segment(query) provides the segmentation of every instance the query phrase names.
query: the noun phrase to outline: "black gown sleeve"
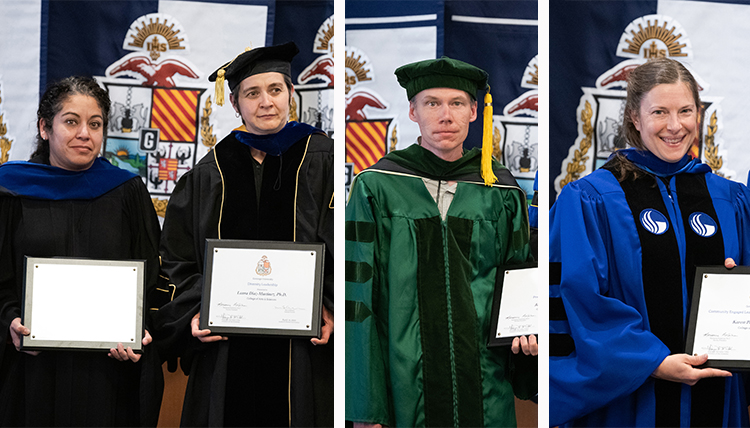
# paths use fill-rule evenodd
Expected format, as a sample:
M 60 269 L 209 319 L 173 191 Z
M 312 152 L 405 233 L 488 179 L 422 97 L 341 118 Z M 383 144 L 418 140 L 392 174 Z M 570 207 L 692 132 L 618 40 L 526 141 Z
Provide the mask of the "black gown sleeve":
M 325 269 L 323 299 L 325 306 L 333 312 L 334 310 L 334 283 L 333 279 L 334 263 L 334 192 L 333 188 L 334 184 L 333 173 L 333 153 L 329 153 L 326 157 L 324 163 L 326 167 L 322 185 L 324 192 L 323 202 L 321 209 L 320 223 L 318 227 L 318 235 L 320 240 L 325 243 L 327 251 L 325 262 Z
M 17 225 L 20 220 L 20 206 L 17 198 L 0 196 L 0 363 L 1 365 L 6 342 L 10 339 L 9 328 L 13 319 L 21 316 L 20 309 L 20 298 L 17 294 L 15 276 L 15 267 L 14 263 L 15 257 L 12 250 L 13 246 L 13 231 L 17 229 Z
M 218 223 L 218 210 L 214 200 L 221 195 L 221 183 L 210 165 L 198 164 L 196 168 L 183 176 L 178 183 L 170 198 L 161 235 L 160 250 L 163 274 L 167 277 L 171 287 L 175 288 L 173 299 L 153 315 L 154 330 L 154 339 L 158 341 L 158 347 L 163 360 L 169 360 L 185 355 L 193 340 L 190 324 L 193 316 L 199 312 L 201 299 L 203 276 L 203 255 L 206 238 L 215 238 L 217 233 L 215 223 Z
M 130 229 L 133 233 L 131 239 L 132 258 L 146 261 L 146 296 L 145 309 L 147 314 L 146 321 L 146 328 L 149 329 L 151 324 L 151 315 L 171 300 L 172 293 L 166 284 L 161 284 L 159 280 L 160 265 L 159 250 L 160 227 L 151 198 L 144 184 L 138 177 L 125 184 L 128 186 L 127 195 L 124 206 Z
M 334 179 L 333 156 L 333 141 L 326 137 L 315 134 L 312 138 L 303 167 L 299 174 L 300 184 L 297 197 L 296 238 L 297 242 L 321 242 L 325 244 L 326 250 L 324 269 L 323 302 L 326 307 L 333 312 L 334 308 L 333 278 L 334 256 Z
M 131 258 L 141 260 L 146 260 L 146 276 L 145 293 L 146 329 L 150 333 L 152 329 L 152 316 L 159 308 L 167 303 L 171 294 L 170 290 L 160 291 L 164 285 L 159 285 L 159 248 L 160 226 L 149 193 L 139 176 L 124 184 L 126 185 L 123 207 L 130 234 Z M 160 355 L 154 341 L 146 346 L 139 362 L 140 368 L 139 398 L 140 404 L 140 421 L 142 426 L 157 426 L 164 384 Z

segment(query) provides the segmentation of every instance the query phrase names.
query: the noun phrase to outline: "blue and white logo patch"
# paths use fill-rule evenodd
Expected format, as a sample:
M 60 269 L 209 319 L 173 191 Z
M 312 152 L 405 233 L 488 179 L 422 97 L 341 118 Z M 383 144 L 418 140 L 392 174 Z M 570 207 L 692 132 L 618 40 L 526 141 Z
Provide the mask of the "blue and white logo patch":
M 666 217 L 658 211 L 653 209 L 644 209 L 640 215 L 640 220 L 644 228 L 651 233 L 656 235 L 660 235 L 666 232 L 669 228 L 669 224 Z
M 695 212 L 689 216 L 689 223 L 691 228 L 694 232 L 700 236 L 705 237 L 709 237 L 713 236 L 716 232 L 718 228 L 716 222 L 707 214 L 700 212 Z

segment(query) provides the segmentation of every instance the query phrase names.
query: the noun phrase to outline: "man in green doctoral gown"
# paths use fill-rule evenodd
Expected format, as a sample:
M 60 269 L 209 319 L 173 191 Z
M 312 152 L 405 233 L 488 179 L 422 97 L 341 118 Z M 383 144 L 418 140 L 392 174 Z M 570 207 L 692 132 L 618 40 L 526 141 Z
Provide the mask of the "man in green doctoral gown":
M 356 177 L 346 209 L 346 418 L 359 426 L 515 426 L 514 395 L 525 400 L 536 395 L 536 361 L 537 345 L 535 336 L 515 338 L 512 347 L 486 348 L 497 267 L 529 261 L 529 226 L 524 194 L 508 170 L 490 157 L 491 145 L 483 157 L 482 150 L 463 151 L 470 123 L 477 118 L 476 92 L 487 87 L 487 72 L 468 64 L 445 57 L 404 65 L 395 72 L 410 101 L 409 117 L 419 125 L 421 136 L 410 148 L 391 152 Z

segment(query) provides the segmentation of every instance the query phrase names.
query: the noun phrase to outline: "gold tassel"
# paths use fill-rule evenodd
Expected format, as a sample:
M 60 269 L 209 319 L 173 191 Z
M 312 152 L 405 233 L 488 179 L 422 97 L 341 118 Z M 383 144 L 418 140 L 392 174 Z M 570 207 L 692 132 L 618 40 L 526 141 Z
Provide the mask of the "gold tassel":
M 490 186 L 496 182 L 497 178 L 494 174 L 492 168 L 493 137 L 492 133 L 493 123 L 493 114 L 492 99 L 489 84 L 484 99 L 483 126 L 482 153 L 481 158 L 481 175 L 484 180 L 486 186 Z
M 225 69 L 229 67 L 242 53 L 236 56 L 233 60 L 228 63 L 217 72 L 217 77 L 215 83 L 215 88 L 216 104 L 220 106 L 224 106 L 225 94 L 224 84 L 225 80 Z M 246 47 L 243 53 L 250 51 L 253 47 Z
M 217 74 L 217 77 L 215 83 L 215 88 L 216 104 L 220 106 L 224 106 L 225 95 L 224 91 L 225 73 L 225 69 L 220 69 Z

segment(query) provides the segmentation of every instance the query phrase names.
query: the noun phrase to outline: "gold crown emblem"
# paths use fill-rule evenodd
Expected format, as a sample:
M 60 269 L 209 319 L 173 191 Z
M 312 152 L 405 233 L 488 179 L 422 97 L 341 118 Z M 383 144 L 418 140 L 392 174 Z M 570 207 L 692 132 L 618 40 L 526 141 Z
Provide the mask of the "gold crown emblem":
M 346 85 L 345 92 L 348 94 L 352 86 L 360 82 L 373 80 L 369 74 L 372 70 L 367 66 L 368 60 L 367 58 L 362 59 L 363 55 L 353 50 L 351 52 L 347 52 L 345 60 L 345 67 L 347 71 L 346 76 Z
M 530 70 L 528 74 L 529 79 L 525 82 L 529 84 L 538 86 L 538 64 L 533 64 L 533 71 Z
M 683 36 L 681 33 L 675 34 L 676 26 L 672 25 L 669 29 L 666 20 L 660 25 L 658 17 L 653 20 L 653 24 L 650 19 L 646 20 L 646 25 L 645 29 L 641 23 L 637 25 L 639 31 L 630 30 L 633 39 L 625 39 L 628 46 L 622 49 L 623 53 L 639 55 L 646 42 L 651 41 L 643 51 L 643 57 L 647 59 L 651 58 L 666 57 L 684 57 L 689 56 L 681 50 L 686 47 L 686 43 L 681 43 L 679 39 Z M 665 50 L 655 42 L 658 40 L 664 44 Z
M 142 26 L 133 25 L 127 35 L 133 40 L 126 45 L 136 48 L 148 50 L 152 60 L 157 60 L 161 54 L 169 50 L 183 50 L 186 48 L 181 44 L 186 40 L 179 36 L 181 29 L 175 29 L 176 23 L 169 23 L 169 18 L 164 18 L 162 23 L 160 16 L 152 17 L 148 17 L 148 23 L 144 18 L 141 22 Z
M 332 41 L 334 34 L 334 20 L 332 15 L 320 26 L 316 35 L 315 41 L 314 52 L 323 53 L 330 52 L 333 56 L 333 45 Z

